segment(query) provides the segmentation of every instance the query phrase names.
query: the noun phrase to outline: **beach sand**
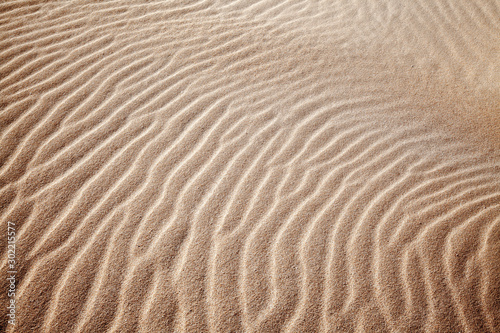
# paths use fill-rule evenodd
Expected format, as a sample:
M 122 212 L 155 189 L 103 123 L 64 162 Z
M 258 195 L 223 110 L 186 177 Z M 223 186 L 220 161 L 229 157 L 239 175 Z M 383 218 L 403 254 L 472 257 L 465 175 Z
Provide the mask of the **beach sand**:
M 500 332 L 500 2 L 496 0 L 358 0 L 308 1 L 304 0 L 96 1 L 39 1 L 19 0 L 0 3 L 0 122 L 1 320 L 1 332 L 117 332 Z

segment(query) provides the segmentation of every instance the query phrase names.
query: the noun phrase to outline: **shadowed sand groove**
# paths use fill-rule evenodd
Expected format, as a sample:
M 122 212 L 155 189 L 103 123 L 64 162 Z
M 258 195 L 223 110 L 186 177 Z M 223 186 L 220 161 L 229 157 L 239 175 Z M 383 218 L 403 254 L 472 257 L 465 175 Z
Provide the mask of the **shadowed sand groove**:
M 339 1 L 249 0 L 225 1 L 16 1 L 0 3 L 0 220 L 16 223 L 16 325 L 7 324 L 7 237 L 1 237 L 1 332 L 500 332 L 500 43 L 500 2 L 493 0 Z

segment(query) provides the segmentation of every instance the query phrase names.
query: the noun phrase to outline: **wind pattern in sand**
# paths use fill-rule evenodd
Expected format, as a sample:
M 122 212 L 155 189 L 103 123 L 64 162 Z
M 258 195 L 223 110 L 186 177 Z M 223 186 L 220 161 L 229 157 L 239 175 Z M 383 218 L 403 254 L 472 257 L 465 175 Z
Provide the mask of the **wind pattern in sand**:
M 494 0 L 270 1 L 18 1 L 0 3 L 0 220 L 3 227 L 9 220 L 17 224 L 17 326 L 7 325 L 6 237 L 1 237 L 1 329 L 12 332 L 500 332 L 500 161 L 498 150 L 500 71 L 500 3 Z

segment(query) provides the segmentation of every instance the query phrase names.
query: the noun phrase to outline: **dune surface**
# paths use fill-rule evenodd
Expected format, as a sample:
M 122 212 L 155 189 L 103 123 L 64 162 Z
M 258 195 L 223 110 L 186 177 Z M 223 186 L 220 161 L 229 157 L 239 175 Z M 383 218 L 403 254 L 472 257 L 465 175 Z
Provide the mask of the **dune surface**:
M 315 0 L 57 1 L 15 0 L 0 3 L 0 117 L 1 325 L 1 332 L 149 332 L 500 332 L 500 2 L 496 0 Z M 15 267 L 10 264 L 7 230 L 15 232 Z M 8 304 L 15 300 L 15 322 L 10 321 Z M 14 286 L 16 296 L 7 293 Z

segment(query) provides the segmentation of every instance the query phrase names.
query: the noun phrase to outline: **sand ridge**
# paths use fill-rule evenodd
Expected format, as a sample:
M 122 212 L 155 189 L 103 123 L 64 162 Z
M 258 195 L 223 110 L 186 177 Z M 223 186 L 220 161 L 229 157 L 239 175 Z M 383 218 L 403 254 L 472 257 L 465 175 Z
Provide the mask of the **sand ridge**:
M 7 323 L 8 294 L 1 292 L 3 332 L 500 332 L 500 100 L 498 44 L 500 4 L 493 0 L 455 1 L 246 1 L 19 1 L 0 3 L 0 221 L 16 223 L 16 326 Z M 2 290 L 7 290 L 7 237 L 0 237 Z

